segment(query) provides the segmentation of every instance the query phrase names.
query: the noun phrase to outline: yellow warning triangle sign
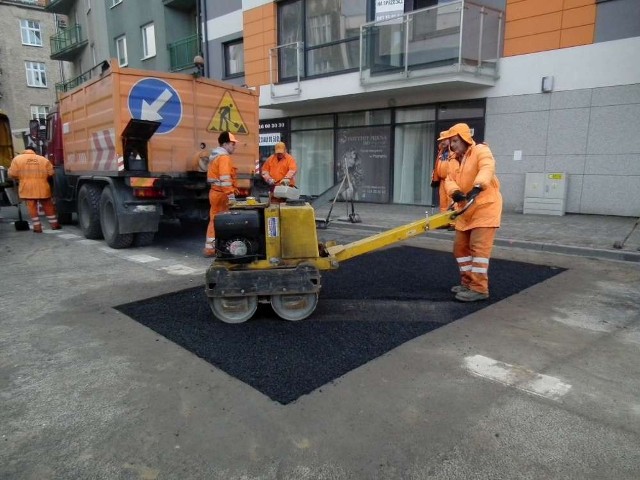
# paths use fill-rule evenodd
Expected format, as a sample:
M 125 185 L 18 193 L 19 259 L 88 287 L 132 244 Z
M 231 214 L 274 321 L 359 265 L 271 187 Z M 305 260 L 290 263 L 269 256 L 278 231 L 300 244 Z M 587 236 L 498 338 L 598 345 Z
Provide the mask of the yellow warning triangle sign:
M 207 128 L 207 131 L 214 132 L 219 132 L 228 131 L 235 134 L 247 134 L 248 130 L 237 107 L 236 103 L 233 99 L 229 91 L 226 91 L 217 107 L 211 120 Z

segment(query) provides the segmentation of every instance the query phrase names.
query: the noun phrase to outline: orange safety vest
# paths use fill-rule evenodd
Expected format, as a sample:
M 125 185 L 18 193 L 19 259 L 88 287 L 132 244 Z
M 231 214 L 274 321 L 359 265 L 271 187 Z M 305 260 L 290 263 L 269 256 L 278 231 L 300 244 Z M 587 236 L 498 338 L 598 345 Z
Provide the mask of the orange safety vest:
M 207 183 L 211 186 L 211 190 L 223 193 L 227 195 L 234 195 L 234 193 L 237 188 L 237 170 L 230 155 L 225 153 L 220 153 L 217 148 L 214 154 L 218 154 L 209 163 L 207 174 Z
M 19 181 L 19 196 L 24 199 L 45 199 L 51 197 L 51 188 L 49 184 L 48 179 L 54 175 L 54 170 L 50 161 L 46 158 L 36 154 L 33 150 L 27 149 L 22 154 L 18 155 L 14 158 L 8 171 L 8 175 Z
M 290 180 L 290 186 L 295 186 L 295 176 L 297 172 L 297 165 L 294 157 L 287 153 L 284 153 L 283 159 L 279 160 L 276 154 L 271 155 L 263 165 L 262 168 L 262 175 L 265 181 L 269 182 L 269 179 L 273 179 L 277 183 L 286 178 Z
M 477 144 L 473 142 L 461 160 L 454 158 L 449 160 L 448 174 L 445 183 L 445 189 L 449 198 L 457 190 L 467 194 L 476 185 L 480 185 L 482 190 L 475 200 L 474 204 L 463 214 L 456 218 L 456 230 L 467 230 L 482 227 L 499 227 L 502 213 L 502 199 L 499 181 L 495 174 L 495 160 L 489 147 L 484 144 Z

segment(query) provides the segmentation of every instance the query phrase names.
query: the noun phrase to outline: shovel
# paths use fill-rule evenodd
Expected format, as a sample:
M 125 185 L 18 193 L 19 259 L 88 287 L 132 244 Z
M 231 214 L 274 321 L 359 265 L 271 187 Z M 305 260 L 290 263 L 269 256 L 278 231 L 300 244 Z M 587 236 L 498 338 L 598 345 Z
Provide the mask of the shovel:
M 29 223 L 23 219 L 21 211 L 21 203 L 18 203 L 17 205 L 19 220 L 18 220 L 14 222 L 14 226 L 16 231 L 27 231 L 31 228 L 29 228 Z

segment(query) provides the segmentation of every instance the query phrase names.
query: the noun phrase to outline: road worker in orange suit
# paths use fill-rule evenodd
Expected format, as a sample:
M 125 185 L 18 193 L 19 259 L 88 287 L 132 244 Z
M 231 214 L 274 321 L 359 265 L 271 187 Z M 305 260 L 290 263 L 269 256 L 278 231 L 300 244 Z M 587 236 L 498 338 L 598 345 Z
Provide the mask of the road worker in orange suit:
M 273 197 L 273 190 L 276 185 L 282 185 L 295 187 L 295 176 L 297 172 L 297 164 L 295 159 L 286 150 L 286 146 L 284 142 L 277 142 L 274 149 L 274 154 L 270 156 L 262 166 L 262 176 L 265 181 L 270 187 L 270 200 L 277 203 L 281 200 Z
M 210 186 L 209 198 L 210 204 L 209 222 L 206 235 L 205 247 L 203 253 L 204 257 L 211 257 L 215 256 L 215 237 L 214 220 L 216 215 L 222 212 L 229 210 L 229 206 L 236 202 L 235 193 L 237 186 L 237 170 L 231 156 L 234 153 L 237 141 L 235 136 L 229 132 L 224 131 L 220 134 L 218 138 L 219 147 L 215 148 L 212 152 L 207 172 L 207 181 Z
M 447 177 L 450 156 L 452 156 L 449 149 L 449 138 L 446 137 L 447 131 L 442 131 L 438 140 L 438 152 L 434 168 L 431 179 L 431 188 L 438 188 L 439 200 L 439 206 L 440 212 L 446 212 L 448 209 L 451 202 L 449 197 L 446 192 L 445 187 L 445 181 Z M 449 226 L 450 231 L 454 229 L 454 223 L 452 222 Z
M 52 164 L 47 158 L 37 154 L 32 149 L 27 149 L 14 158 L 8 171 L 8 175 L 19 182 L 19 196 L 25 203 L 30 216 L 34 233 L 42 233 L 42 226 L 38 212 L 38 201 L 41 204 L 52 230 L 57 230 L 61 228 L 58 222 L 56 209 L 51 198 L 52 194 L 49 179 L 53 177 L 54 171 Z
M 474 198 L 474 204 L 464 213 L 456 218 L 453 252 L 459 268 L 461 283 L 451 289 L 457 300 L 468 302 L 484 300 L 489 298 L 489 286 L 488 277 L 489 261 L 497 228 L 501 225 L 502 199 L 499 182 L 495 174 L 495 160 L 489 147 L 484 144 L 475 144 L 468 124 L 460 123 L 450 128 L 446 136 L 450 137 L 450 147 L 455 157 L 451 162 L 445 184 L 446 193 L 461 207 Z

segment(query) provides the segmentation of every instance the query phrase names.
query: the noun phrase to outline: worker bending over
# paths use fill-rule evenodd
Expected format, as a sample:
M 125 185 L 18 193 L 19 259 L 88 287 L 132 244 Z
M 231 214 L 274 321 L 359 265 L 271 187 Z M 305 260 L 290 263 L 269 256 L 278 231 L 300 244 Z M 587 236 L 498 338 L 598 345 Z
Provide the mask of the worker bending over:
M 286 146 L 284 142 L 278 142 L 275 146 L 275 153 L 268 158 L 262 167 L 262 176 L 265 181 L 270 187 L 270 201 L 278 203 L 281 200 L 273 197 L 273 193 L 275 185 L 282 185 L 295 187 L 295 176 L 297 172 L 297 166 L 295 158 L 286 152 Z
M 236 203 L 235 194 L 237 187 L 237 170 L 231 156 L 234 153 L 236 145 L 236 137 L 232 134 L 225 131 L 220 134 L 218 138 L 219 147 L 215 148 L 212 152 L 207 172 L 207 181 L 210 186 L 209 199 L 210 203 L 209 222 L 206 235 L 205 247 L 203 253 L 204 257 L 211 257 L 215 256 L 215 238 L 214 219 L 217 214 L 229 210 L 229 205 Z
M 489 299 L 488 267 L 496 231 L 500 225 L 502 209 L 502 199 L 499 182 L 495 174 L 495 160 L 487 144 L 475 144 L 468 124 L 460 123 L 451 127 L 446 135 L 450 140 L 450 148 L 455 157 L 450 162 L 448 175 L 445 181 L 445 188 L 448 195 L 462 208 L 470 200 L 475 199 L 474 204 L 463 214 L 456 218 L 453 252 L 459 267 L 461 283 L 451 289 L 457 300 L 469 302 Z
M 42 226 L 38 212 L 38 201 L 42 206 L 52 231 L 62 228 L 58 222 L 56 209 L 51 198 L 52 194 L 49 179 L 53 177 L 54 171 L 52 164 L 47 158 L 37 154 L 32 149 L 27 149 L 14 158 L 8 171 L 8 175 L 19 182 L 19 196 L 25 203 L 31 220 L 34 233 L 42 233 Z

